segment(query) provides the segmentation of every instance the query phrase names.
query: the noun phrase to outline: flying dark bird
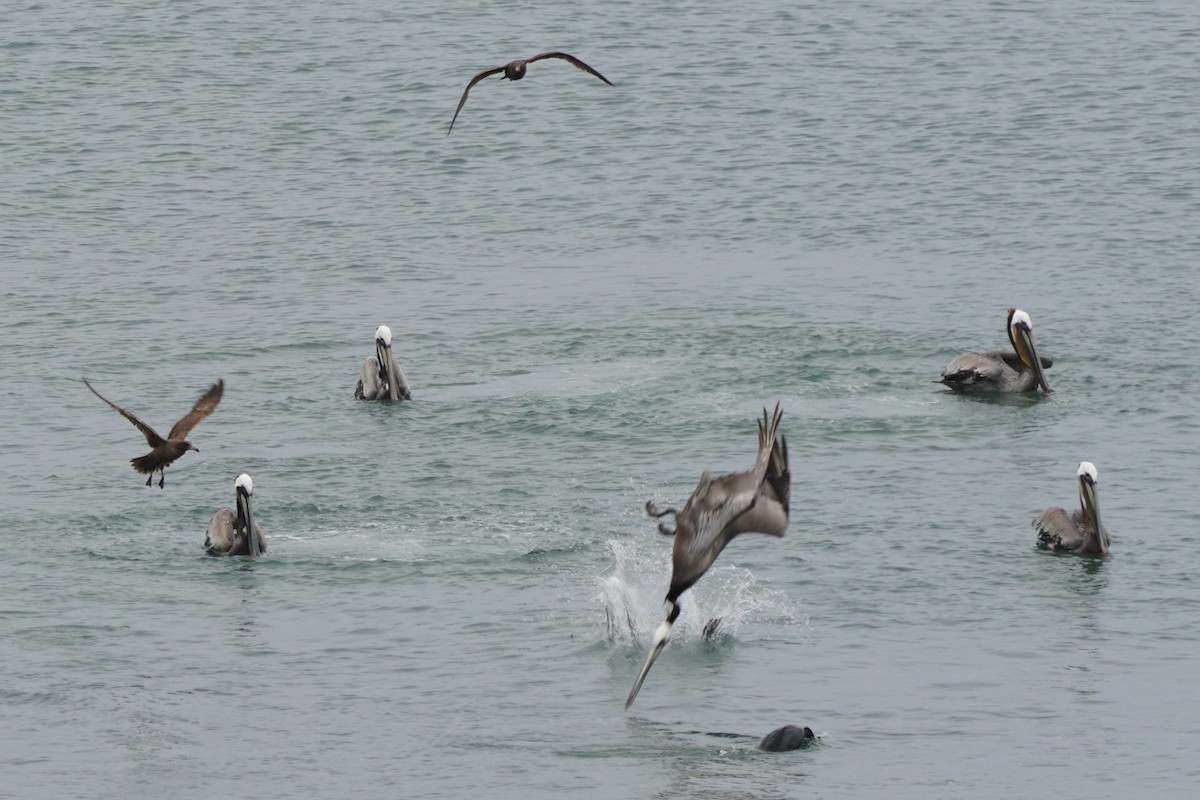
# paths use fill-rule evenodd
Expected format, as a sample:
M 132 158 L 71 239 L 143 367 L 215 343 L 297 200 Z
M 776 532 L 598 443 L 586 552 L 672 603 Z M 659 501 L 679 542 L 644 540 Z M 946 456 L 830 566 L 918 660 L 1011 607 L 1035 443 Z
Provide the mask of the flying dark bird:
M 376 356 L 365 359 L 362 366 L 361 377 L 356 387 L 355 398 L 362 400 L 386 400 L 395 402 L 404 399 L 411 399 L 411 387 L 402 369 L 394 359 L 391 348 L 392 334 L 388 326 L 380 325 L 375 332 Z
M 1081 508 L 1070 514 L 1062 507 L 1050 507 L 1045 509 L 1033 520 L 1032 525 L 1038 532 L 1039 547 L 1056 551 L 1066 551 L 1082 554 L 1106 555 L 1109 549 L 1110 539 L 1108 530 L 1102 525 L 1097 495 L 1098 471 L 1093 463 L 1085 461 L 1080 463 L 1077 471 Z
M 581 60 L 564 52 L 552 51 L 539 54 L 531 58 L 515 60 L 503 66 L 496 67 L 482 71 L 472 78 L 463 93 L 453 118 L 448 128 L 448 136 L 458 115 L 466 101 L 470 90 L 479 82 L 485 78 L 498 73 L 504 73 L 501 79 L 507 79 L 511 81 L 521 80 L 525 76 L 527 65 L 537 61 L 549 58 L 556 58 L 565 60 L 579 69 L 591 74 L 609 85 L 613 85 L 607 78 Z
M 758 745 L 758 749 L 770 752 L 781 752 L 799 749 L 810 743 L 816 738 L 811 728 L 792 725 L 786 725 L 767 734 Z
M 252 509 L 253 482 L 249 475 L 243 473 L 235 479 L 236 512 L 226 507 L 218 509 L 211 518 L 206 534 L 205 547 L 208 554 L 215 556 L 233 556 L 240 555 L 256 557 L 267 551 L 266 539 L 261 527 L 254 519 Z
M 144 456 L 131 459 L 134 471 L 148 475 L 146 486 L 150 486 L 154 471 L 160 472 L 159 487 L 163 488 L 165 481 L 165 468 L 188 451 L 200 451 L 185 438 L 192 429 L 214 411 L 222 396 L 224 388 L 223 379 L 212 385 L 204 395 L 200 397 L 189 413 L 176 423 L 165 438 L 135 415 L 112 402 L 99 393 L 87 380 L 82 380 L 93 393 L 131 422 L 145 437 L 152 450 Z
M 953 359 L 942 372 L 940 382 L 954 390 L 973 392 L 1026 392 L 1040 387 L 1045 394 L 1051 391 L 1043 370 L 1052 366 L 1052 359 L 1039 356 L 1034 343 L 1031 319 L 1027 313 L 1011 307 L 1008 311 L 1007 333 L 1014 351 L 995 350 L 981 353 L 971 352 L 962 354 Z
M 652 665 L 666 644 L 672 627 L 680 612 L 679 596 L 700 579 L 730 540 L 741 533 L 756 532 L 781 537 L 785 534 L 789 516 L 790 476 L 786 440 L 778 431 L 782 413 L 778 403 L 770 420 L 765 409 L 758 425 L 759 450 L 755 465 L 747 471 L 716 476 L 704 471 L 698 485 L 681 510 L 670 508 L 660 512 L 650 500 L 646 506 L 647 513 L 657 519 L 673 513 L 677 527 L 673 530 L 659 522 L 658 531 L 673 537 L 672 576 L 664 607 L 666 618 L 655 632 L 649 653 L 625 704 L 626 709 L 633 703 Z

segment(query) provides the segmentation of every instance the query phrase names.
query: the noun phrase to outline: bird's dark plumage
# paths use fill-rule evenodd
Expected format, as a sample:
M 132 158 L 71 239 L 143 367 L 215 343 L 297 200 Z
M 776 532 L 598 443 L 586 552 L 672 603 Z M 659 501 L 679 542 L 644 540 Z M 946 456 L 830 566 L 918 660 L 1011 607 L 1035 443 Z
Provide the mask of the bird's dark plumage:
M 470 90 L 483 79 L 499 73 L 504 73 L 503 78 L 513 81 L 521 80 L 525 75 L 527 65 L 536 61 L 551 58 L 556 58 L 564 60 L 581 70 L 593 75 L 609 85 L 613 85 L 607 78 L 581 60 L 567 53 L 559 51 L 549 51 L 537 55 L 531 58 L 514 60 L 505 65 L 488 69 L 481 72 L 474 76 L 468 84 L 461 97 L 447 132 L 449 134 L 458 115 L 466 101 Z
M 786 725 L 767 734 L 758 745 L 758 749 L 769 752 L 781 752 L 799 749 L 812 741 L 816 738 L 811 728 L 792 725 Z
M 144 456 L 131 459 L 131 463 L 136 472 L 150 475 L 145 485 L 150 486 L 154 472 L 160 472 L 160 489 L 165 484 L 165 476 L 161 471 L 189 450 L 199 450 L 185 439 L 192 429 L 215 410 L 222 396 L 224 388 L 223 379 L 212 385 L 205 394 L 198 399 L 191 410 L 172 427 L 165 438 L 134 414 L 117 405 L 100 394 L 85 378 L 83 382 L 94 394 L 127 419 L 144 435 L 151 451 Z

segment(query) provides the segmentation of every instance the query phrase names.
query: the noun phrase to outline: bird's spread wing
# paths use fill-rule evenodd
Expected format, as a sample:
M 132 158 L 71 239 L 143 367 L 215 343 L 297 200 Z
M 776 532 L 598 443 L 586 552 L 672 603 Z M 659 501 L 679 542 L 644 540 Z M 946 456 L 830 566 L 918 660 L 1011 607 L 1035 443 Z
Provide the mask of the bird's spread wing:
M 168 437 L 170 439 L 177 439 L 186 437 L 193 428 L 215 410 L 222 396 L 224 388 L 224 382 L 222 378 L 210 388 L 195 404 L 189 413 L 177 422 L 170 431 Z
M 447 131 L 448 136 L 458 115 L 466 101 L 470 90 L 474 86 L 480 81 L 487 77 L 504 71 L 505 67 L 502 66 L 482 71 L 471 79 L 463 93 Z
M 527 60 L 527 64 L 535 61 L 550 58 L 558 58 L 567 61 L 579 69 L 593 75 L 609 85 L 613 85 L 609 80 L 596 70 L 581 60 L 567 53 L 558 51 L 552 51 L 539 54 Z
M 726 541 L 741 532 L 758 532 L 782 536 L 786 528 L 790 495 L 790 473 L 787 457 L 786 443 L 778 433 L 782 412 L 778 404 L 770 417 L 765 409 L 759 424 L 759 450 L 755 466 L 749 470 L 708 479 L 707 472 L 680 515 L 686 518 L 686 529 L 691 530 L 689 540 L 681 544 L 688 557 L 696 557 L 712 546 L 719 537 Z
M 740 513 L 729 519 L 723 532 L 730 537 L 747 532 L 754 532 L 783 536 L 787 527 L 790 499 L 790 471 L 785 438 L 778 433 L 782 412 L 778 402 L 773 413 L 769 418 L 766 409 L 759 424 L 759 452 L 755 468 L 739 476 L 745 485 L 739 488 L 742 495 L 754 493 Z
M 94 394 L 123 416 L 142 432 L 151 448 L 157 447 L 165 443 L 164 439 L 152 428 L 135 415 L 112 402 L 99 393 L 86 379 L 82 380 Z

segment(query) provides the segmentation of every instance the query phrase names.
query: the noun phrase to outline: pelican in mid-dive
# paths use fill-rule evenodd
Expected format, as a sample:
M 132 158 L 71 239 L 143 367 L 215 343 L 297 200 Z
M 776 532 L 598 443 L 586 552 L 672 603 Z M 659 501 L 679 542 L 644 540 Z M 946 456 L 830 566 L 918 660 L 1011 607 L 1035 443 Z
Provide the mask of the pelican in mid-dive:
M 1045 509 L 1033 520 L 1032 525 L 1038 532 L 1038 546 L 1050 550 L 1089 554 L 1107 555 L 1110 544 L 1109 531 L 1102 525 L 1097 495 L 1098 471 L 1093 463 L 1085 461 L 1080 463 L 1077 471 L 1081 508 L 1070 514 L 1062 507 L 1050 507 Z
M 463 93 L 447 131 L 447 136 L 452 129 L 453 125 L 466 101 L 470 90 L 480 81 L 494 74 L 503 73 L 501 80 L 506 79 L 516 81 L 523 79 L 526 73 L 527 65 L 540 60 L 551 58 L 564 60 L 577 68 L 598 78 L 608 85 L 614 85 L 599 72 L 571 54 L 559 51 L 551 51 L 539 54 L 527 59 L 518 59 L 501 66 L 487 69 L 475 75 L 468 84 Z
M 778 431 L 782 413 L 778 403 L 770 419 L 765 408 L 758 424 L 758 456 L 754 466 L 746 471 L 715 476 L 706 471 L 701 475 L 698 485 L 681 510 L 670 508 L 660 512 L 651 500 L 646 505 L 647 514 L 656 518 L 674 514 L 676 525 L 674 530 L 659 522 L 659 533 L 674 537 L 671 581 L 664 605 L 666 617 L 654 634 L 650 650 L 625 704 L 626 709 L 633 703 L 651 667 L 667 642 L 673 624 L 680 613 L 679 596 L 700 579 L 730 540 L 739 534 L 753 532 L 782 537 L 787 529 L 790 495 L 790 476 L 786 440 Z
M 236 511 L 226 507 L 218 509 L 210 519 L 204 545 L 208 554 L 215 556 L 231 556 L 242 555 L 255 557 L 267 551 L 266 539 L 261 527 L 254 519 L 252 509 L 253 483 L 250 475 L 243 473 L 235 479 Z
M 954 358 L 943 370 L 940 382 L 954 390 L 977 392 L 1027 392 L 1040 387 L 1045 394 L 1051 392 L 1043 370 L 1052 366 L 1052 359 L 1039 356 L 1034 342 L 1031 319 L 1027 313 L 1019 309 L 1008 308 L 1007 332 L 1014 351 L 1000 350 L 964 353 Z
M 123 416 L 142 432 L 152 450 L 145 455 L 130 460 L 134 470 L 148 476 L 145 486 L 150 486 L 154 472 L 158 471 L 160 475 L 159 487 L 163 488 L 165 481 L 164 469 L 188 451 L 200 451 L 185 438 L 192 429 L 215 410 L 223 394 L 224 384 L 223 378 L 214 384 L 197 401 L 189 413 L 175 423 L 165 438 L 135 415 L 102 396 L 84 377 L 83 382 L 98 397 Z
M 365 359 L 362 366 L 361 376 L 355 391 L 355 398 L 362 400 L 398 401 L 402 399 L 411 399 L 411 387 L 402 369 L 393 357 L 392 350 L 392 333 L 388 326 L 380 324 L 375 333 L 376 356 Z

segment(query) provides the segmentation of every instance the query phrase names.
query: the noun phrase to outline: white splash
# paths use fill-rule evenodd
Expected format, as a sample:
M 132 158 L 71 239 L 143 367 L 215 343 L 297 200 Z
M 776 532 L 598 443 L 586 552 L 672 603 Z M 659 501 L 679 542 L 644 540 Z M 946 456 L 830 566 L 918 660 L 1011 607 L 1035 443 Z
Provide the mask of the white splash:
M 604 607 L 607 640 L 617 642 L 631 642 L 640 646 L 648 642 L 663 621 L 663 602 L 670 580 L 671 549 L 665 537 L 660 537 L 667 546 L 652 546 L 649 539 L 641 546 L 633 540 L 608 540 L 615 561 L 611 573 L 601 578 L 601 600 Z M 808 622 L 794 611 L 795 603 L 783 592 L 769 587 L 749 570 L 732 563 L 723 564 L 719 560 L 697 584 L 679 599 L 681 612 L 671 631 L 672 641 L 677 642 L 700 636 L 711 621 L 719 619 L 716 636 L 734 636 L 743 622 L 784 619 L 804 624 Z

